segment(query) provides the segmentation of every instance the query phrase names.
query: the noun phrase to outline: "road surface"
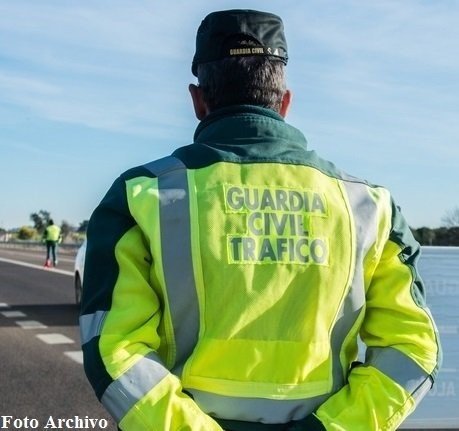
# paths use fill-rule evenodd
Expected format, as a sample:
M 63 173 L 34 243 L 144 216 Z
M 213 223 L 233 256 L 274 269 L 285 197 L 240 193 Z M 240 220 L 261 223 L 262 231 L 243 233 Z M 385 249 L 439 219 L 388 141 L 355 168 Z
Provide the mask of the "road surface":
M 42 429 L 53 422 L 56 426 L 61 419 L 62 430 L 77 425 L 89 425 L 91 429 L 117 430 L 115 425 L 98 401 L 84 375 L 79 339 L 78 322 L 78 308 L 74 303 L 73 280 L 73 256 L 60 255 L 58 269 L 43 269 L 44 252 L 36 252 L 0 249 L 0 365 L 0 429 Z
M 74 253 L 60 253 L 58 268 L 44 269 L 44 251 L 4 249 L 0 247 L 0 365 L 0 429 L 35 429 L 43 430 L 46 425 L 58 424 L 59 419 L 72 426 L 77 422 L 75 418 L 90 426 L 73 429 L 117 430 L 116 426 L 97 400 L 84 375 L 78 333 L 78 309 L 74 304 L 73 275 Z M 27 421 L 37 421 L 39 428 L 25 427 Z M 22 426 L 18 428 L 13 427 L 14 420 Z M 5 420 L 10 421 L 9 428 L 5 428 Z M 422 426 L 422 431 L 433 430 Z M 448 430 L 459 430 L 455 427 Z M 61 429 L 69 429 L 64 425 Z

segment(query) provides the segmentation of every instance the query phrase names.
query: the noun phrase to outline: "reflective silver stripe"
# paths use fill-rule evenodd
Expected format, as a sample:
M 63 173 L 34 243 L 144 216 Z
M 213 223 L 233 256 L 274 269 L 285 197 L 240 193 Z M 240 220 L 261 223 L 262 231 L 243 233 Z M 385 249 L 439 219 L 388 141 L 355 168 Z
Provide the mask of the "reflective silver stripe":
M 80 333 L 81 344 L 83 345 L 90 341 L 93 338 L 100 335 L 102 329 L 103 323 L 108 312 L 104 310 L 101 310 L 94 313 L 90 314 L 81 315 L 79 319 Z
M 203 411 L 211 416 L 223 419 L 228 418 L 237 418 L 237 420 L 251 422 L 260 422 L 270 424 L 281 421 L 298 420 L 303 418 L 312 412 L 326 400 L 330 395 L 328 394 L 307 399 L 283 400 L 278 400 L 258 398 L 242 398 L 225 396 L 192 389 L 187 389 L 192 395 L 194 399 Z
M 397 349 L 390 347 L 371 347 L 367 349 L 366 356 L 365 366 L 373 366 L 404 388 L 408 393 L 412 394 L 414 399 L 419 402 L 432 386 L 432 381 L 429 374 L 424 370 L 414 361 L 409 357 Z
M 375 202 L 369 193 L 368 187 L 366 184 L 355 182 L 344 182 L 353 214 L 357 240 L 357 259 L 363 259 L 371 246 L 377 240 L 377 224 L 378 220 L 376 216 L 377 207 Z
M 344 385 L 346 377 L 347 370 L 343 370 L 340 359 L 340 355 L 345 338 L 349 333 L 356 322 L 365 304 L 365 289 L 364 282 L 363 263 L 365 256 L 372 244 L 376 241 L 377 235 L 377 228 L 376 205 L 374 201 L 368 193 L 368 186 L 360 182 L 344 181 L 343 183 L 347 194 L 353 217 L 355 233 L 355 263 L 354 273 L 348 293 L 339 312 L 337 321 L 334 326 L 331 337 L 331 341 L 333 361 L 333 392 L 337 391 Z
M 170 372 L 161 364 L 160 360 L 155 354 L 151 353 L 141 359 L 136 363 L 120 377 L 109 385 L 101 399 L 102 403 L 118 424 L 124 416 L 128 413 L 135 404 L 140 400 Z
M 185 169 L 184 164 L 180 160 L 175 157 L 171 156 L 167 156 L 148 163 L 143 166 L 145 168 L 153 174 L 154 176 L 159 177 L 171 171 L 178 169 L 178 170 Z
M 180 159 L 170 156 L 145 165 L 148 170 L 158 177 L 158 185 L 160 201 L 160 225 L 163 268 L 171 318 L 174 330 L 176 348 L 175 365 L 180 367 L 189 356 L 197 343 L 199 328 L 199 306 L 194 276 L 191 246 L 191 233 L 190 210 L 187 171 Z M 177 368 L 173 371 L 178 373 Z
M 415 400 L 415 404 L 418 405 L 420 402 L 427 394 L 431 389 L 433 385 L 434 380 L 433 380 L 432 376 L 430 376 L 422 383 L 421 383 L 415 391 L 411 393 L 412 398 Z
M 332 335 L 332 340 L 334 360 L 333 372 L 334 380 L 334 389 L 337 390 L 338 377 L 341 377 L 341 385 L 344 381 L 344 374 L 339 375 L 340 371 L 339 366 L 339 348 L 358 316 L 365 300 L 365 292 L 363 268 L 363 261 L 367 252 L 377 238 L 377 229 L 376 204 L 368 192 L 368 187 L 364 184 L 350 181 L 344 183 L 353 215 L 357 239 L 356 250 L 356 265 L 352 285 L 343 307 L 343 316 L 346 320 L 345 324 L 340 324 L 335 337 L 335 329 Z M 366 352 L 366 358 L 364 366 L 373 366 L 395 381 L 414 397 L 416 402 L 420 401 L 432 386 L 431 378 L 425 371 L 410 358 L 398 350 L 390 347 L 369 347 Z

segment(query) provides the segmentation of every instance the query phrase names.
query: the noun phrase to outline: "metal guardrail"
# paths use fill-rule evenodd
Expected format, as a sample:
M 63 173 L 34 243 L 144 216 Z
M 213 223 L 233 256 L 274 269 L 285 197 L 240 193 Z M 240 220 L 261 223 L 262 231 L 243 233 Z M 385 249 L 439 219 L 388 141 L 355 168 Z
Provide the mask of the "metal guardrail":
M 43 250 L 45 246 L 41 241 L 27 241 L 13 240 L 11 241 L 0 241 L 0 248 L 5 249 L 35 250 Z M 64 242 L 58 245 L 60 253 L 76 255 L 78 249 L 81 245 L 81 243 L 66 243 Z

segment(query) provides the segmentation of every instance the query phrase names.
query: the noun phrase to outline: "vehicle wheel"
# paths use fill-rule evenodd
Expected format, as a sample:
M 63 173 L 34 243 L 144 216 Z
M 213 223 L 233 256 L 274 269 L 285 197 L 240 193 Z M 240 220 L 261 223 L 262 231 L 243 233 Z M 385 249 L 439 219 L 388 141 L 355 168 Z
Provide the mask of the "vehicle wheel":
M 75 276 L 74 286 L 75 288 L 75 301 L 77 305 L 80 305 L 81 301 L 82 291 L 82 285 L 80 277 L 78 273 Z

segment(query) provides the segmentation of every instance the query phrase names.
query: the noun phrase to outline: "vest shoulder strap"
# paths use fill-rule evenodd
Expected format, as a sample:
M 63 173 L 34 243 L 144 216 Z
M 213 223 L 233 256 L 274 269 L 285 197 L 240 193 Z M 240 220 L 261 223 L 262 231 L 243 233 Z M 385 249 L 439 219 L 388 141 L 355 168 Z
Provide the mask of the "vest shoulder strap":
M 181 160 L 174 156 L 168 156 L 149 162 L 142 166 L 157 177 L 159 177 L 164 175 L 175 170 L 182 169 L 186 168 Z

